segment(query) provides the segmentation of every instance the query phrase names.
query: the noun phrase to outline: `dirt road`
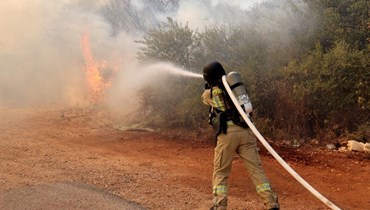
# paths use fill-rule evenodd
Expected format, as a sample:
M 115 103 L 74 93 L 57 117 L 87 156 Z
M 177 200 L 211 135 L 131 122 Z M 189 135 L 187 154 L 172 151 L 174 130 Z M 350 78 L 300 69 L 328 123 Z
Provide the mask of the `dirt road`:
M 14 109 L 0 108 L 0 209 L 125 209 L 204 209 L 209 209 L 211 197 L 211 183 L 213 146 L 205 141 L 206 135 L 177 130 L 171 132 L 167 131 L 158 132 L 123 131 L 116 129 L 119 121 L 105 112 L 84 109 L 70 109 L 60 114 L 61 109 L 53 108 L 23 109 Z M 368 179 L 370 172 L 370 159 L 361 153 L 329 151 L 324 148 L 307 146 L 299 148 L 281 148 L 273 146 L 278 152 L 298 173 L 327 198 L 343 209 L 360 210 L 370 209 L 370 185 Z M 328 208 L 313 196 L 285 171 L 262 147 L 261 156 L 264 167 L 279 198 L 281 209 L 291 210 L 304 209 L 326 209 Z M 236 158 L 229 181 L 229 209 L 263 209 L 263 205 L 256 193 L 240 160 Z

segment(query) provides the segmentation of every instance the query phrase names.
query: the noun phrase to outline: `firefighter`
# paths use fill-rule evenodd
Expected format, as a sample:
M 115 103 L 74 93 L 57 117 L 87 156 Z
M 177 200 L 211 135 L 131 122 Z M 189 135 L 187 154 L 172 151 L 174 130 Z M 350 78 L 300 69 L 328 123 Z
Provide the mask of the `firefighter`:
M 206 88 L 202 96 L 203 103 L 210 106 L 209 121 L 215 131 L 215 137 L 216 145 L 214 151 L 214 165 L 212 185 L 213 185 L 213 205 L 210 210 L 222 210 L 227 208 L 227 180 L 230 173 L 233 160 L 236 152 L 239 155 L 249 173 L 250 177 L 255 185 L 257 193 L 261 196 L 264 201 L 266 207 L 270 210 L 275 210 L 279 209 L 277 194 L 273 191 L 270 183 L 261 165 L 261 161 L 258 152 L 256 139 L 253 134 L 236 109 L 222 84 L 222 76 L 226 74 L 224 69 L 219 62 L 213 62 L 206 65 L 203 69 L 203 77 L 206 82 Z

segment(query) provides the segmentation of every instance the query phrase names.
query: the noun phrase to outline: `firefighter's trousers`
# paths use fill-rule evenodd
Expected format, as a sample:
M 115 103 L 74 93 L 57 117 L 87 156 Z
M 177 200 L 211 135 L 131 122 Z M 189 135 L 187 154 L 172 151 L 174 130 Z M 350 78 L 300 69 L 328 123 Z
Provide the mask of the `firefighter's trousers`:
M 277 207 L 279 206 L 276 193 L 273 191 L 262 167 L 260 157 L 258 153 L 256 139 L 251 130 L 233 124 L 228 126 L 227 134 L 219 134 L 217 144 L 215 148 L 214 159 L 213 186 L 213 201 L 214 209 L 226 209 L 227 205 L 227 180 L 230 173 L 233 160 L 236 152 L 239 155 L 245 166 L 256 188 L 257 193 L 261 196 L 265 203 L 267 209 Z

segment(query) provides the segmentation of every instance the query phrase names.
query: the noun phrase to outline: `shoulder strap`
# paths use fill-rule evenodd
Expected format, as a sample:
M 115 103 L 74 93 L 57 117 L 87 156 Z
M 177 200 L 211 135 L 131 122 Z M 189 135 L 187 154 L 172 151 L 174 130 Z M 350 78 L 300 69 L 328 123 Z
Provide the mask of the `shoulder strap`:
M 226 109 L 225 113 L 228 120 L 232 120 L 234 124 L 238 125 L 242 127 L 248 127 L 247 123 L 244 120 L 239 113 L 236 107 L 232 101 L 230 96 L 229 95 L 226 91 L 226 89 L 222 83 L 221 84 L 219 87 L 222 91 L 224 96 L 223 98 Z

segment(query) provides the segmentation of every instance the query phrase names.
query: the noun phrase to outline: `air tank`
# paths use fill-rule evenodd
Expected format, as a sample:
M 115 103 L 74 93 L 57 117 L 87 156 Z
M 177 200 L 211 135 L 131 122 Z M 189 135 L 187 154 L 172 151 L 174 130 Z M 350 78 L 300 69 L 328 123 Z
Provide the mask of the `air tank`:
M 244 85 L 242 79 L 241 75 L 237 72 L 236 72 L 233 71 L 228 74 L 227 75 L 226 79 L 234 95 L 238 100 L 239 103 L 244 110 L 246 114 L 249 114 L 251 111 L 252 113 L 252 105 L 249 98 Z

